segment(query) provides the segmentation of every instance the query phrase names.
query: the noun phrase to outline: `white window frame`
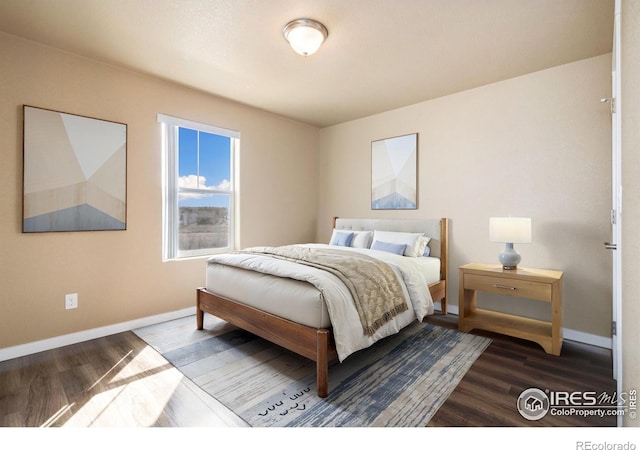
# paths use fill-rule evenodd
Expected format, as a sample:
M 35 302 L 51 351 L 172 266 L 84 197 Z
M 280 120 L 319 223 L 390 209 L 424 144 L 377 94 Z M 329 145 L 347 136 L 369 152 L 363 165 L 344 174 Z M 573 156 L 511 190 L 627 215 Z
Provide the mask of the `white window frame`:
M 157 120 L 162 126 L 163 170 L 163 260 L 168 260 L 211 255 L 234 250 L 235 245 L 236 203 L 237 198 L 236 191 L 237 176 L 236 171 L 236 160 L 239 146 L 240 132 L 163 114 L 157 114 Z M 178 168 L 178 152 L 179 148 L 178 133 L 178 128 L 186 128 L 231 138 L 230 173 L 230 191 L 217 191 L 207 188 L 206 193 L 217 193 L 229 195 L 229 227 L 228 246 L 223 248 L 212 248 L 192 250 L 179 250 L 179 230 L 178 181 L 179 177 Z M 181 191 L 186 191 L 184 187 Z

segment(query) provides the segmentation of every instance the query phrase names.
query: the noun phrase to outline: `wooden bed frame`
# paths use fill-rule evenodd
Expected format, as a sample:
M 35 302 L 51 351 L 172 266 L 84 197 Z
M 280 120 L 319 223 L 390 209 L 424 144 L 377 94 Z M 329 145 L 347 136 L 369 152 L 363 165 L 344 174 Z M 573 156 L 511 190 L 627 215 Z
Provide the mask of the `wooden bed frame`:
M 302 325 L 244 304 L 217 295 L 204 288 L 197 288 L 197 329 L 202 331 L 205 312 L 216 316 L 240 328 L 250 332 L 316 362 L 317 384 L 317 393 L 319 397 L 326 397 L 328 393 L 328 370 L 329 362 L 338 358 L 331 328 L 316 328 Z M 442 218 L 440 222 L 440 246 L 441 272 L 440 281 L 430 284 L 429 288 L 434 302 L 440 302 L 442 315 L 447 313 L 446 293 L 448 274 L 448 219 Z M 334 229 L 336 222 L 334 218 Z

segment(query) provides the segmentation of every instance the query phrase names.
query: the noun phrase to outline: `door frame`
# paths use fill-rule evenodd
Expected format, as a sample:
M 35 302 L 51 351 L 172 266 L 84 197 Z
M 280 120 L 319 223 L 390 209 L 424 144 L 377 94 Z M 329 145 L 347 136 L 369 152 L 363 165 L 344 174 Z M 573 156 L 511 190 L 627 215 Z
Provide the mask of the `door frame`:
M 616 381 L 618 395 L 622 394 L 623 386 L 622 353 L 622 281 L 621 277 L 622 269 L 622 188 L 621 155 L 621 50 L 621 0 L 615 0 L 614 28 L 612 60 L 612 96 L 611 101 L 612 123 L 612 182 L 611 241 L 614 247 L 612 254 L 612 349 L 613 375 Z M 622 426 L 622 416 L 618 416 L 617 425 Z

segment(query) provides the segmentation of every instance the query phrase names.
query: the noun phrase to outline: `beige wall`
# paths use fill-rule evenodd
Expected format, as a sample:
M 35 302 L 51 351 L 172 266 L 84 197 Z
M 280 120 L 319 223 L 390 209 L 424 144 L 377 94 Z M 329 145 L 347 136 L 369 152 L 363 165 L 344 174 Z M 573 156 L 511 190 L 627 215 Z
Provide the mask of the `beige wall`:
M 637 321 L 640 316 L 640 290 L 638 282 L 640 271 L 640 236 L 638 232 L 640 221 L 640 88 L 638 81 L 640 77 L 640 2 L 633 0 L 622 0 L 621 29 L 621 73 L 622 83 L 621 87 L 622 135 L 622 174 L 623 192 L 622 223 L 622 335 L 623 391 L 627 392 L 632 389 L 640 390 L 640 362 L 638 346 L 640 339 L 640 328 Z M 626 415 L 623 422 L 627 426 L 640 426 L 640 418 L 632 420 Z
M 411 218 L 450 217 L 450 268 L 451 282 L 448 294 L 452 304 L 457 304 L 457 266 L 469 262 L 495 262 L 502 245 L 488 241 L 489 216 L 531 216 L 533 225 L 533 244 L 517 246 L 523 258 L 522 266 L 560 269 L 565 271 L 564 294 L 565 328 L 609 338 L 611 314 L 611 270 L 610 253 L 604 250 L 602 243 L 609 237 L 611 120 L 607 105 L 600 104 L 600 98 L 611 96 L 611 53 L 347 123 L 320 130 L 319 161 L 318 240 L 329 240 L 331 217 L 336 216 Z M 419 133 L 419 208 L 414 211 L 371 211 L 370 206 L 371 165 L 370 160 L 370 141 L 415 132 Z M 548 305 L 531 301 L 519 301 L 482 297 L 481 305 L 543 318 L 549 317 Z
M 195 305 L 195 288 L 204 284 L 204 259 L 161 262 L 161 144 L 157 113 L 167 114 L 240 131 L 241 201 L 240 246 L 271 245 L 313 240 L 315 233 L 316 201 L 316 128 L 156 79 L 122 70 L 0 33 L 0 233 L 0 348 L 7 347 L 190 307 Z M 24 104 L 128 124 L 127 185 L 127 231 L 22 234 L 22 108 Z M 64 294 L 79 293 L 79 309 L 64 310 Z

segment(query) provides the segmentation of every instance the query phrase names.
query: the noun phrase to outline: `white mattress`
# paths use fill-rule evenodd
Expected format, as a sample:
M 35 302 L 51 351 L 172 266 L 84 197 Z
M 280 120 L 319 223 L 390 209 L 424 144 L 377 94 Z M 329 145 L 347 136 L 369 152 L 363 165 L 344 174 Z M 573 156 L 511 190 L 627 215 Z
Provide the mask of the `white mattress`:
M 315 328 L 326 328 L 330 326 L 328 311 L 320 291 L 308 282 L 279 277 L 234 267 L 217 264 L 208 264 L 206 271 L 206 288 L 214 293 L 286 319 Z
M 327 328 L 331 325 L 327 308 L 321 292 L 314 286 L 306 282 L 261 273 L 239 268 L 217 264 L 207 264 L 206 273 L 206 288 L 216 294 L 228 298 L 298 323 L 317 328 Z M 419 266 L 430 284 L 440 280 L 440 259 L 432 257 L 407 258 Z M 411 307 L 403 313 L 411 322 L 413 311 Z

